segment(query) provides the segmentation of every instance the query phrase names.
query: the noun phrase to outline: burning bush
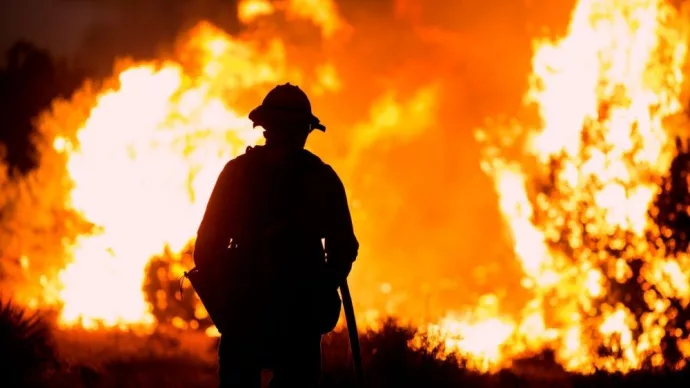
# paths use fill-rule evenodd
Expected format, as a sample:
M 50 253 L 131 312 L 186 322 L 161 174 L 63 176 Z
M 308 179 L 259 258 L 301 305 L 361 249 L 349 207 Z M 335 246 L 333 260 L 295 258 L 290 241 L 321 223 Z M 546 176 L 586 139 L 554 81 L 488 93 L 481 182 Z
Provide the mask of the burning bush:
M 662 1 L 618 2 L 589 0 L 577 2 L 566 37 L 555 41 L 545 40 L 536 44 L 527 103 L 540 117 L 533 127 L 524 123 L 494 128 L 494 138 L 481 130 L 476 135 L 486 146 L 482 162 L 484 170 L 492 177 L 499 196 L 499 204 L 525 275 L 522 285 L 533 294 L 507 343 L 511 349 L 554 347 L 557 360 L 568 370 L 591 373 L 597 370 L 624 371 L 647 367 L 684 367 L 690 352 L 686 321 L 678 321 L 690 303 L 690 259 L 683 248 L 687 225 L 679 214 L 687 210 L 687 182 L 681 183 L 688 170 L 686 149 L 674 150 L 672 133 L 678 130 L 671 119 L 683 114 L 684 69 L 688 50 L 687 19 L 670 3 Z
M 182 276 L 185 271 L 193 267 L 192 251 L 193 247 L 189 246 L 180 255 L 167 251 L 159 256 L 153 257 L 147 268 L 147 275 L 144 289 L 147 299 L 152 307 L 152 313 L 159 323 L 168 324 L 183 329 L 196 329 L 205 330 L 210 327 L 212 323 L 193 289 L 188 285 L 184 288 Z

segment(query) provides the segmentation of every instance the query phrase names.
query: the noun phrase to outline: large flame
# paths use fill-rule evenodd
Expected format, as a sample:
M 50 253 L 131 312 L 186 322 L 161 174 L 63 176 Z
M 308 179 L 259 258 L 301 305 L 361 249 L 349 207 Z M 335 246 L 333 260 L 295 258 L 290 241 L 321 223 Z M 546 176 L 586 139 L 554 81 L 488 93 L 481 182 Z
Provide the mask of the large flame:
M 551 347 L 562 365 L 571 371 L 590 372 L 597 368 L 624 371 L 665 362 L 660 341 L 675 313 L 668 301 L 679 300 L 685 308 L 690 300 L 690 257 L 669 255 L 655 243 L 662 232 L 649 220 L 648 212 L 671 162 L 673 150 L 665 120 L 682 110 L 680 98 L 688 37 L 679 11 L 663 0 L 580 0 L 573 12 L 567 36 L 555 42 L 537 41 L 527 105 L 536 109 L 540 122 L 477 131 L 477 138 L 484 146 L 481 167 L 492 178 L 514 253 L 524 275 L 521 286 L 530 298 L 517 315 L 502 309 L 502 298 L 492 293 L 482 296 L 474 309 L 454 311 L 440 321 L 428 322 L 424 335 L 467 357 L 471 366 L 483 371 L 506 366 L 515 358 Z M 156 324 L 151 305 L 144 296 L 145 270 L 152 257 L 167 252 L 178 259 L 192 239 L 217 174 L 227 160 L 260 140 L 261 133 L 251 128 L 245 114 L 273 84 L 288 81 L 297 82 L 313 96 L 325 96 L 342 90 L 341 68 L 327 59 L 290 64 L 288 43 L 263 31 L 261 21 L 281 13 L 289 20 L 304 19 L 320 28 L 322 40 L 336 42 L 349 28 L 332 1 L 239 1 L 239 20 L 257 27 L 246 35 L 232 36 L 207 23 L 200 23 L 183 37 L 170 58 L 144 63 L 120 62 L 114 76 L 101 85 L 88 84 L 68 102 L 59 102 L 39 120 L 40 133 L 49 138 L 52 149 L 44 150 L 40 173 L 47 174 L 65 163 L 67 175 L 57 184 L 65 194 L 62 204 L 90 223 L 90 228 L 79 226 L 76 239 L 64 239 L 65 255 L 70 262 L 54 276 L 40 279 L 45 291 L 62 304 L 60 323 L 90 327 L 151 327 Z M 344 158 L 341 150 L 328 150 L 344 166 L 352 169 L 361 152 L 379 139 L 411 139 L 431 126 L 440 95 L 441 80 L 423 85 L 401 100 L 392 90 L 375 99 L 368 122 L 354 125 L 353 148 Z M 644 290 L 645 313 L 634 312 L 611 287 L 630 281 L 636 259 L 643 263 L 636 280 Z M 361 311 L 365 321 L 396 310 L 391 284 L 383 283 L 380 293 L 386 297 L 385 306 Z M 365 213 L 355 220 L 364 251 L 372 228 Z M 382 198 L 396 212 L 404 206 L 397 197 Z M 182 264 L 173 265 L 173 276 L 182 276 Z M 353 212 L 360 210 L 360 198 L 352 199 Z M 690 358 L 686 343 L 683 358 Z M 610 354 L 598 352 L 604 346 Z
M 86 96 L 77 95 L 68 106 L 43 119 L 43 126 L 62 125 L 61 112 L 77 112 L 82 108 L 88 109 L 75 133 L 56 136 L 53 145 L 56 151 L 66 154 L 66 167 L 70 184 L 68 205 L 94 226 L 90 231 L 65 246 L 71 261 L 57 276 L 58 299 L 63 302 L 60 320 L 65 325 L 79 323 L 85 327 L 108 326 L 150 326 L 155 323 L 150 305 L 142 295 L 146 267 L 150 258 L 166 249 L 172 252 L 181 252 L 194 236 L 217 175 L 228 160 L 260 140 L 261 132 L 253 128 L 244 111 L 240 115 L 228 103 L 255 89 L 278 83 L 300 73 L 288 74 L 285 62 L 285 48 L 280 40 L 256 42 L 234 38 L 208 23 L 201 23 L 181 39 L 175 59 L 145 63 L 122 63 L 118 72 L 101 90 Z M 324 24 L 331 35 L 336 25 L 329 13 L 318 9 L 315 4 L 307 2 L 300 6 L 298 14 Z M 246 2 L 239 5 L 248 12 L 264 9 L 260 2 Z M 324 85 L 318 82 L 313 87 L 327 87 L 338 79 L 330 73 Z M 183 268 L 176 265 L 176 275 L 181 277 Z
M 642 367 L 646 361 L 656 366 L 664 363 L 662 344 L 667 324 L 676 312 L 670 306 L 670 298 L 680 299 L 683 308 L 689 303 L 688 285 L 690 270 L 685 257 L 667 257 L 655 244 L 660 232 L 647 215 L 660 188 L 660 178 L 668 173 L 674 150 L 670 129 L 664 126 L 665 119 L 683 110 L 680 100 L 687 44 L 678 11 L 667 2 L 656 0 L 625 1 L 581 0 L 575 8 L 566 37 L 557 42 L 537 42 L 535 49 L 531 87 L 527 95 L 527 102 L 535 105 L 542 120 L 536 131 L 527 131 L 527 126 L 501 131 L 501 143 L 492 142 L 485 131 L 478 131 L 478 140 L 488 143 L 482 166 L 493 178 L 500 200 L 499 204 L 514 242 L 514 251 L 524 270 L 523 286 L 534 294 L 519 320 L 514 320 L 512 331 L 498 347 L 504 350 L 492 359 L 500 363 L 511 353 L 548 346 L 556 350 L 556 357 L 567 369 L 587 372 L 599 369 L 624 371 Z M 613 294 L 613 283 L 623 284 L 633 276 L 631 265 L 638 260 L 644 261 L 637 281 L 648 292 L 644 293 L 647 310 L 637 319 L 622 297 Z M 501 149 L 507 144 L 522 144 L 521 158 L 504 156 Z M 609 355 L 598 352 L 602 346 L 609 350 Z M 487 328 L 494 325 L 492 321 L 486 321 Z

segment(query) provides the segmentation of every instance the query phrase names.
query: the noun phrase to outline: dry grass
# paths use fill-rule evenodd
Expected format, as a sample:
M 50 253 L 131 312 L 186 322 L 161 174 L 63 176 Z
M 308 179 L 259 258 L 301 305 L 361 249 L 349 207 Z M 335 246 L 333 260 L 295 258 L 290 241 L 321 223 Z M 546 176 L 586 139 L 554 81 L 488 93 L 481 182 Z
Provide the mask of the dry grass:
M 216 340 L 199 333 L 160 330 L 151 336 L 111 331 L 55 330 L 54 354 L 54 367 L 43 366 L 45 372 L 40 382 L 5 385 L 0 380 L 0 386 L 37 386 L 62 388 L 121 387 L 216 387 Z M 478 387 L 482 388 L 515 387 L 561 387 L 566 388 L 603 387 L 607 388 L 624 386 L 637 387 L 661 386 L 666 387 L 690 387 L 690 369 L 682 372 L 655 374 L 644 372 L 623 376 L 604 374 L 592 376 L 576 376 L 565 373 L 547 356 L 520 362 L 513 369 L 494 374 L 481 374 L 462 368 L 462 361 L 451 357 L 441 360 L 438 353 L 441 349 L 413 350 L 406 345 L 415 332 L 413 328 L 400 326 L 391 320 L 379 331 L 366 333 L 361 339 L 365 366 L 371 388 L 384 387 Z M 338 331 L 324 337 L 324 387 L 341 388 L 354 387 L 347 332 Z M 4 349 L 0 348 L 5 363 L 11 358 Z
M 74 330 L 59 332 L 58 339 L 60 356 L 69 361 L 62 373 L 55 375 L 54 387 L 146 387 L 155 386 L 178 387 L 214 387 L 216 383 L 215 340 L 198 333 L 160 332 L 152 336 L 140 336 L 125 333 L 89 332 Z M 562 387 L 566 388 L 626 386 L 637 387 L 662 386 L 689 386 L 690 371 L 668 374 L 637 373 L 626 376 L 603 374 L 592 376 L 575 376 L 564 373 L 548 356 L 519 363 L 514 369 L 495 374 L 479 374 L 461 367 L 463 361 L 452 358 L 439 360 L 438 349 L 416 351 L 409 348 L 406 343 L 414 334 L 414 329 L 389 322 L 381 331 L 368 333 L 361 338 L 365 365 L 371 387 L 526 387 Z M 339 330 L 324 338 L 324 386 L 335 388 L 354 387 L 347 334 Z

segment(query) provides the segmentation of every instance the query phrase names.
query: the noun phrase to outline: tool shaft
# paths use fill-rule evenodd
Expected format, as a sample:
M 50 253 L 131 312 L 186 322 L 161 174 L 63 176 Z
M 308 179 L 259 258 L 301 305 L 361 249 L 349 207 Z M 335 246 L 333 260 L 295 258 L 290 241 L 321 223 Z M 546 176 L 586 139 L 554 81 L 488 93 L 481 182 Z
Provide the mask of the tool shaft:
M 353 361 L 356 380 L 358 387 L 363 388 L 366 386 L 363 364 L 361 354 L 361 349 L 359 339 L 359 335 L 357 327 L 352 299 L 347 281 L 346 279 L 340 287 L 340 288 L 346 320 Z

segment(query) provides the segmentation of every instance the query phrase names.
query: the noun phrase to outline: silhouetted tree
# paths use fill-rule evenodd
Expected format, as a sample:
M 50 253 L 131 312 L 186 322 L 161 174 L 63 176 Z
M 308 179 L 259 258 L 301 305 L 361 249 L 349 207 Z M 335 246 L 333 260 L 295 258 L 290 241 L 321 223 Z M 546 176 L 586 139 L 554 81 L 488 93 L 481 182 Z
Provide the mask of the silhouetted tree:
M 0 141 L 6 148 L 5 162 L 12 168 L 24 173 L 34 167 L 35 161 L 35 151 L 30 139 L 33 131 L 32 120 L 42 111 L 48 108 L 54 99 L 60 97 L 69 97 L 83 81 L 85 73 L 68 67 L 64 62 L 56 61 L 47 51 L 40 49 L 26 41 L 18 41 L 6 52 L 3 66 L 0 70 Z
M 690 245 L 690 189 L 689 185 L 690 179 L 690 139 L 676 138 L 677 155 L 672 163 L 669 173 L 662 182 L 662 190 L 655 202 L 650 215 L 662 232 L 659 237 L 663 243 L 663 249 L 670 257 L 688 253 Z M 683 357 L 678 346 L 678 340 L 690 338 L 690 306 L 686 305 L 680 299 L 672 299 L 669 308 L 678 312 L 667 324 L 667 334 L 663 341 L 665 357 L 672 362 L 680 361 Z
M 630 257 L 632 245 L 639 241 L 632 232 L 618 229 L 609 234 L 591 233 L 586 226 L 595 223 L 605 215 L 599 210 L 592 211 L 594 200 L 591 190 L 598 187 L 599 182 L 592 180 L 578 193 L 559 193 L 556 187 L 555 175 L 563 168 L 557 157 L 550 163 L 550 173 L 543 181 L 535 182 L 536 190 L 557 201 L 559 195 L 566 197 L 577 194 L 577 206 L 564 213 L 566 227 L 550 242 L 554 249 L 564 253 L 572 261 L 571 265 L 581 265 L 580 259 L 598 266 L 605 276 L 612 276 L 610 258 L 625 257 L 631 273 L 625 282 L 609 277 L 606 282 L 606 292 L 594 302 L 595 313 L 602 313 L 603 305 L 614 306 L 620 302 L 637 318 L 638 328 L 632 331 L 636 339 L 641 333 L 643 315 L 651 311 L 645 297 L 646 290 L 659 291 L 656 285 L 640 281 L 646 257 Z M 661 181 L 661 190 L 649 210 L 650 218 L 661 233 L 651 229 L 646 237 L 651 250 L 658 249 L 658 254 L 646 252 L 654 257 L 672 257 L 687 252 L 690 245 L 690 193 L 688 185 L 690 170 L 690 143 L 678 138 L 676 153 L 668 172 Z M 690 335 L 687 324 L 690 320 L 690 306 L 683 305 L 683 300 L 669 297 L 670 306 L 677 314 L 665 324 L 667 336 L 661 342 L 667 366 L 673 366 L 683 357 L 678 346 L 678 339 L 687 339 Z M 622 348 L 602 346 L 597 349 L 601 356 L 622 357 Z M 583 132 L 583 142 L 594 141 L 597 145 L 596 133 L 585 128 Z M 551 216 L 538 209 L 534 219 L 539 224 Z M 581 246 L 571 246 L 570 237 L 583 240 Z M 569 303 L 554 293 L 553 299 L 559 303 Z M 601 335 L 593 329 L 589 335 L 596 339 Z M 598 257 L 598 253 L 604 253 L 605 261 Z M 646 365 L 650 365 L 651 360 L 647 360 Z

